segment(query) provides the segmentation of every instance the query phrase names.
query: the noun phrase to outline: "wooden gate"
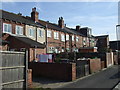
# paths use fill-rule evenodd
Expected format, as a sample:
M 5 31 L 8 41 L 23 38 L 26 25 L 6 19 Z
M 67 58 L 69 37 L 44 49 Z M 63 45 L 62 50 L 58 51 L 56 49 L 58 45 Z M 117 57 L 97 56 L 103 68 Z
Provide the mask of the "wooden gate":
M 21 52 L 5 51 L 0 51 L 1 60 L 0 61 L 1 64 L 0 69 L 0 73 L 2 73 L 2 83 L 1 81 L 0 85 L 2 89 L 5 88 L 26 88 L 27 84 L 27 61 L 26 63 L 27 59 L 27 55 L 26 57 L 27 54 L 25 52 Z

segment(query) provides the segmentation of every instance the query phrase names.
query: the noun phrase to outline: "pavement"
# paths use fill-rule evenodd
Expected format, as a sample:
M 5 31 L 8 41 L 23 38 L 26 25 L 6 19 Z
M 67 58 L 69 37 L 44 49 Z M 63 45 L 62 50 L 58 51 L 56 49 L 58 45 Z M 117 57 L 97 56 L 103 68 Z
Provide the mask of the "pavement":
M 99 72 L 92 74 L 89 75 L 78 79 L 74 81 L 68 82 L 56 80 L 41 78 L 37 79 L 39 78 L 34 79 L 33 82 L 33 86 L 35 87 L 50 88 L 102 88 L 100 89 L 106 88 L 108 90 L 119 90 L 118 88 L 120 87 L 118 83 L 119 81 L 120 83 L 120 66 L 117 65 L 115 66 L 116 65 L 112 66 Z

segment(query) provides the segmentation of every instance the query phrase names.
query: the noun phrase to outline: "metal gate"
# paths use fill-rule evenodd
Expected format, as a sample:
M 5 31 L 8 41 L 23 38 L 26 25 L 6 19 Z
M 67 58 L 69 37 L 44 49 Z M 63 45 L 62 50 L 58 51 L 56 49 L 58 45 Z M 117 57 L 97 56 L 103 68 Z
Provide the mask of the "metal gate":
M 26 56 L 27 58 L 26 54 L 27 55 L 25 52 L 21 52 L 5 51 L 0 51 L 0 57 L 1 55 L 0 59 L 1 58 L 0 62 L 1 64 L 0 69 L 0 73 L 3 73 L 1 74 L 2 76 L 2 83 L 1 81 L 0 85 L 2 89 L 5 88 L 26 88 L 27 84 L 27 65 L 26 67 L 27 62 L 25 61 L 27 61 Z

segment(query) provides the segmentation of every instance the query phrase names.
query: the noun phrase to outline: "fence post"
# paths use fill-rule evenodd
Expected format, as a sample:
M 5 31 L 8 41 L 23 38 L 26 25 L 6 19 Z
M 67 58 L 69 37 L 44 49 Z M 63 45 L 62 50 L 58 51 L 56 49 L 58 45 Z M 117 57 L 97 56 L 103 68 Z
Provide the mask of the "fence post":
M 28 69 L 28 50 L 26 50 L 25 53 L 25 82 L 26 80 L 25 85 L 26 90 L 27 90 L 28 84 L 28 71 L 27 73 Z
M 2 90 L 2 70 L 0 70 L 0 90 Z M 0 52 L 0 67 L 2 67 L 2 52 Z

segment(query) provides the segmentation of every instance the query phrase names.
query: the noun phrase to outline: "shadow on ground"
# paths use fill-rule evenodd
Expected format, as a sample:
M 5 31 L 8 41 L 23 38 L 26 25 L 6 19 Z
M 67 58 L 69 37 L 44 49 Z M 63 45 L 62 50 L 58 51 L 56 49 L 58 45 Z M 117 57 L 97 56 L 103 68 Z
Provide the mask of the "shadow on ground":
M 44 84 L 48 84 L 61 83 L 66 82 L 68 81 L 59 80 L 51 79 L 42 77 L 38 78 L 37 76 L 37 78 L 33 77 L 33 82 Z

